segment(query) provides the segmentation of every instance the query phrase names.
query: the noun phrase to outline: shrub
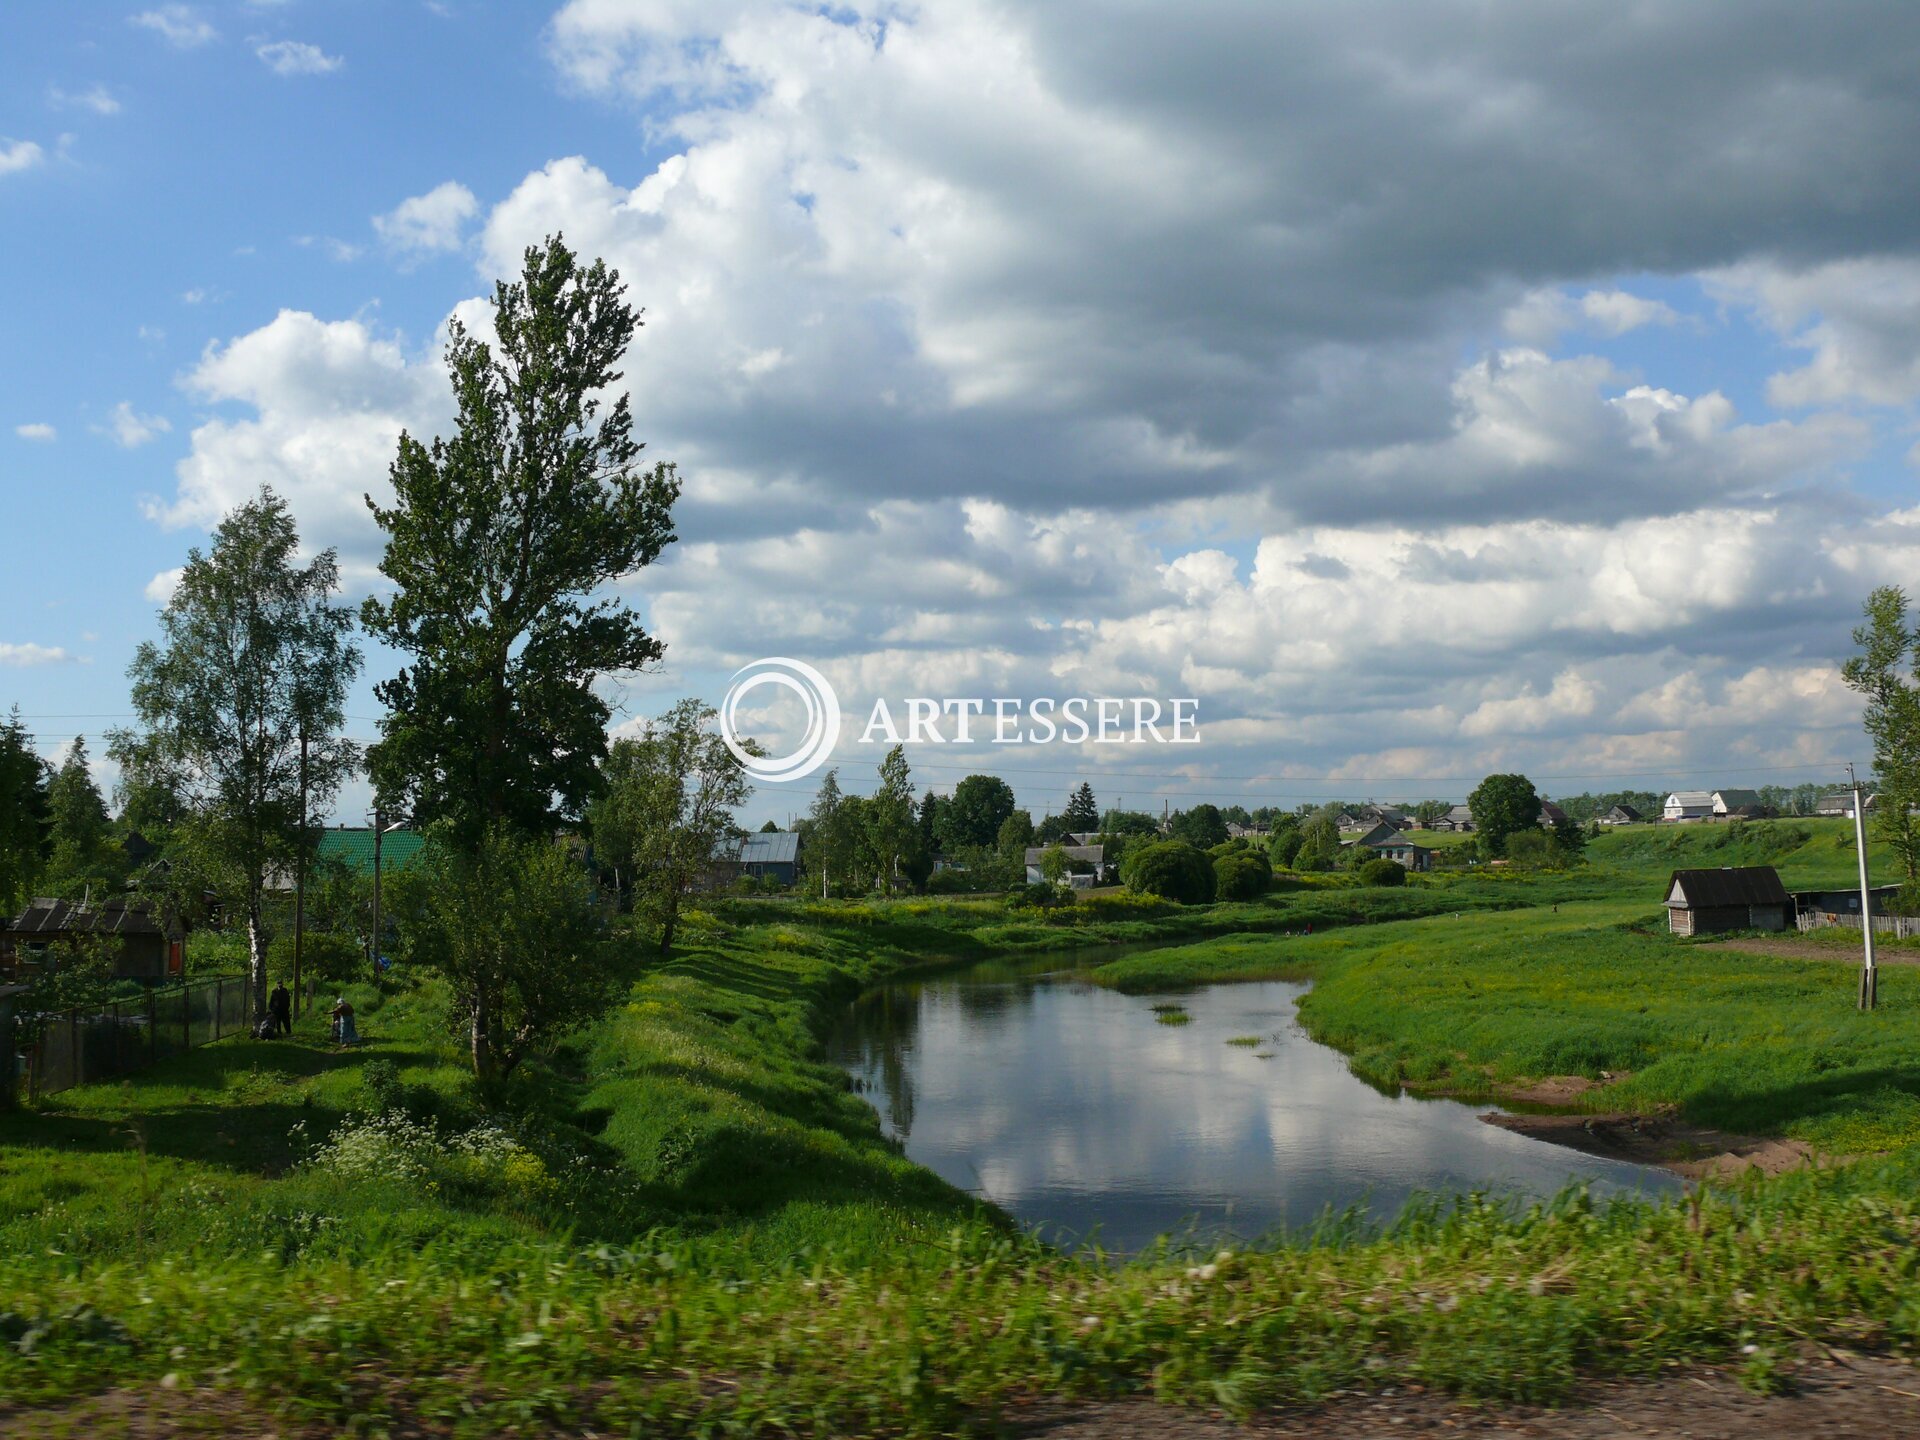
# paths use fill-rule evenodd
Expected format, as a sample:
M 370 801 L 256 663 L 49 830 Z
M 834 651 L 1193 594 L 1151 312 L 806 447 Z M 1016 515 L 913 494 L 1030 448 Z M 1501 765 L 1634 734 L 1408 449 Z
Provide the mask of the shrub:
M 1183 841 L 1171 840 L 1142 846 L 1129 854 L 1122 868 L 1122 879 L 1129 889 L 1186 904 L 1203 904 L 1213 900 L 1215 893 L 1215 876 L 1212 862 L 1206 853 Z
M 302 939 L 301 978 L 317 982 L 323 987 L 335 987 L 368 978 L 372 973 L 366 954 L 355 937 L 344 933 L 320 930 L 306 932 Z M 269 973 L 275 979 L 291 982 L 293 975 L 293 936 L 283 933 L 273 940 L 269 948 Z
M 1260 852 L 1246 851 L 1225 856 L 1216 861 L 1214 867 L 1216 897 L 1222 900 L 1250 900 L 1266 892 L 1271 887 L 1272 873 L 1270 864 Z
M 1362 884 L 1369 886 L 1405 886 L 1407 871 L 1399 862 L 1383 857 L 1367 861 L 1359 867 L 1357 874 Z

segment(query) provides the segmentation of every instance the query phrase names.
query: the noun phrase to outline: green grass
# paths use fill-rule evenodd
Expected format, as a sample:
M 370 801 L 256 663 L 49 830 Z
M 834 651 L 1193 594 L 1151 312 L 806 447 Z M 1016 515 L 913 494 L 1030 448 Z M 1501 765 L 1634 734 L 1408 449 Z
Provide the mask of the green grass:
M 1484 1095 L 1502 1081 L 1629 1072 L 1594 1101 L 1605 1108 L 1650 1111 L 1671 1105 L 1698 1123 L 1740 1133 L 1799 1137 L 1834 1155 L 1852 1155 L 1920 1142 L 1920 971 L 1892 965 L 1881 970 L 1879 1009 L 1865 1016 L 1855 1009 L 1856 971 L 1849 965 L 1710 948 L 1665 934 L 1663 915 L 1638 904 L 1603 901 L 1416 920 L 1302 936 L 1237 935 L 1130 956 L 1092 971 L 1095 982 L 1142 994 L 1233 980 L 1311 978 L 1315 984 L 1300 1003 L 1300 1020 L 1312 1036 L 1349 1054 L 1352 1069 L 1374 1083 Z
M 223 1042 L 119 1083 L 72 1091 L 0 1125 L 0 1404 L 54 1407 L 112 1387 L 152 1394 L 168 1375 L 183 1406 L 246 1434 L 286 1424 L 480 1433 L 937 1434 L 979 1426 L 1033 1398 L 1139 1394 L 1241 1414 L 1267 1404 L 1412 1382 L 1482 1398 L 1563 1399 L 1581 1374 L 1631 1373 L 1802 1342 L 1903 1347 L 1920 1340 L 1920 1151 L 1705 1196 L 1694 1205 L 1594 1207 L 1577 1194 L 1525 1212 L 1475 1199 L 1420 1205 L 1385 1230 L 1348 1217 L 1227 1259 L 1164 1253 L 1116 1267 L 1056 1254 L 903 1158 L 819 1047 L 827 1024 L 863 986 L 911 965 L 1129 941 L 1189 943 L 1127 956 L 1093 973 L 1128 988 L 1296 972 L 1317 977 L 1301 1017 L 1373 1073 L 1441 1082 L 1602 1066 L 1637 1070 L 1621 1091 L 1635 1102 L 1780 1125 L 1857 1153 L 1913 1136 L 1913 975 L 1888 970 L 1878 1017 L 1852 1016 L 1846 967 L 1737 957 L 1632 932 L 1658 902 L 1633 875 L 1596 865 L 1584 876 L 1452 880 L 1390 892 L 1315 883 L 1250 904 L 1191 910 L 1107 901 L 1034 916 L 979 900 L 832 906 L 747 901 L 688 916 L 682 946 L 663 963 L 639 951 L 627 1001 L 490 1106 L 463 1080 L 435 985 L 356 998 L 367 1046 L 343 1055 L 307 1026 L 293 1043 Z M 1567 899 L 1612 876 L 1621 899 Z
M 1829 818 L 1798 818 L 1726 823 L 1610 827 L 1588 844 L 1586 855 L 1593 866 L 1658 883 L 1673 869 L 1759 865 L 1774 865 L 1789 889 L 1853 886 L 1858 882 L 1853 821 Z M 1875 884 L 1899 880 L 1895 860 L 1882 844 L 1869 840 L 1869 863 Z

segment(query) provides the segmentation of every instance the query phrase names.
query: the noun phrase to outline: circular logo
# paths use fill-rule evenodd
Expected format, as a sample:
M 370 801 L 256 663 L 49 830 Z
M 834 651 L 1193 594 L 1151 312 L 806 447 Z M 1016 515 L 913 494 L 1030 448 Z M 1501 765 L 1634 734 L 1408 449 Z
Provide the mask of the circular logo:
M 824 676 L 805 662 L 783 657 L 770 657 L 753 662 L 736 672 L 719 710 L 719 729 L 724 742 L 752 778 L 769 783 L 799 779 L 809 775 L 827 760 L 839 736 L 841 714 L 836 694 Z M 806 708 L 806 726 L 800 745 L 786 756 L 756 755 L 747 750 L 735 715 L 745 696 L 765 684 L 781 687 L 798 694 Z

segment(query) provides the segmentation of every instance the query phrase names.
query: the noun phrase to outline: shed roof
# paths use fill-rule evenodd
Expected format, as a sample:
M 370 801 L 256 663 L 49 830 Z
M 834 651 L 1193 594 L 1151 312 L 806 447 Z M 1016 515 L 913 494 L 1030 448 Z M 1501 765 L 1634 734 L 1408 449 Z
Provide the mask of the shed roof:
M 142 935 L 178 934 L 177 927 L 169 931 L 154 915 L 150 903 L 142 901 L 108 900 L 95 905 L 82 905 L 54 898 L 35 898 L 24 911 L 7 922 L 4 933 L 17 936 L 51 936 L 67 934 Z
M 1769 866 L 1674 870 L 1668 886 L 1666 904 L 1675 908 L 1715 908 L 1724 906 L 1787 905 L 1789 897 L 1775 869 Z

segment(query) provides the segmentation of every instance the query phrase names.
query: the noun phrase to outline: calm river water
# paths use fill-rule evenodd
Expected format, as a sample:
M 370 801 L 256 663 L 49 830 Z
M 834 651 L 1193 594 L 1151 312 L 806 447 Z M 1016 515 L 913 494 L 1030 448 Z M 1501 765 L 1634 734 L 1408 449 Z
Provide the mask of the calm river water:
M 1383 1095 L 1351 1075 L 1341 1054 L 1309 1039 L 1295 1023 L 1295 1001 L 1308 987 L 1288 982 L 1231 983 L 1165 996 L 1126 996 L 1076 980 L 1057 957 L 994 963 L 896 982 L 863 996 L 833 1039 L 831 1048 L 914 1160 L 1069 1246 L 1095 1235 L 1109 1250 L 1132 1251 L 1168 1232 L 1248 1238 L 1356 1204 L 1389 1219 L 1414 1192 L 1482 1189 L 1540 1197 L 1582 1180 L 1600 1194 L 1676 1192 L 1680 1182 L 1663 1171 L 1588 1156 L 1509 1133 L 1477 1118 L 1491 1106 Z M 1159 1024 L 1152 1006 L 1178 1000 L 1192 1019 L 1183 1026 Z M 1261 1037 L 1255 1049 L 1226 1043 L 1245 1035 Z

